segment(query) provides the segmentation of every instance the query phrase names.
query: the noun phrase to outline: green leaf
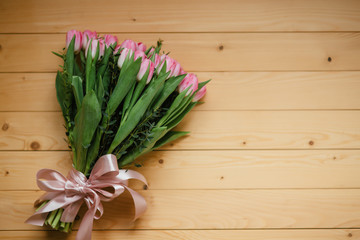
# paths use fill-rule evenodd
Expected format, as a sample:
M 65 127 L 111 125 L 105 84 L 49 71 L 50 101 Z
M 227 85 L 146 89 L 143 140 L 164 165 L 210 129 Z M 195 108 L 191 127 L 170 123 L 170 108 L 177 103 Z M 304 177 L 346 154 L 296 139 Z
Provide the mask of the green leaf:
M 101 109 L 95 92 L 91 90 L 83 99 L 80 111 L 79 110 L 75 118 L 74 136 L 74 140 L 77 156 L 76 158 L 77 162 L 75 166 L 79 171 L 84 172 L 85 170 L 86 157 L 87 151 L 93 138 L 93 136 L 100 122 L 101 118 Z
M 73 101 L 73 95 L 72 91 L 71 86 L 67 81 L 66 77 L 59 71 L 58 71 L 56 76 L 56 80 L 55 83 L 57 99 L 61 108 L 65 121 L 66 129 L 69 130 L 69 126 L 71 121 L 72 121 L 71 116 L 71 108 Z
M 97 159 L 97 157 L 99 153 L 101 139 L 102 133 L 102 131 L 99 127 L 96 131 L 95 135 L 90 147 L 89 148 L 87 153 L 85 166 L 85 170 L 84 172 L 85 176 L 88 176 L 89 173 L 93 164 Z
M 129 108 L 132 108 L 138 99 L 144 89 L 145 88 L 147 79 L 149 74 L 150 68 L 150 63 L 143 77 L 138 83 L 136 87 L 130 103 Z
M 167 111 L 165 115 L 161 118 L 157 124 L 157 126 L 162 126 L 176 109 L 177 109 L 184 100 L 186 96 L 187 90 L 183 91 L 175 98 L 175 99 L 168 110 Z
M 123 116 L 121 120 L 122 123 L 126 120 L 127 116 L 127 111 L 130 106 L 130 102 L 132 98 L 136 84 L 136 81 L 135 81 L 130 89 L 130 90 L 126 96 L 124 102 L 122 112 L 122 116 Z
M 71 84 L 72 80 L 74 64 L 74 49 L 75 39 L 75 35 L 74 35 L 68 47 L 66 54 L 65 61 L 64 65 L 66 69 L 68 79 L 68 83 Z
M 119 159 L 119 166 L 121 166 L 121 167 L 131 163 L 132 162 L 138 157 L 152 150 L 152 149 L 156 142 L 164 136 L 167 130 L 167 128 L 165 127 L 156 127 L 152 129 L 153 136 L 152 134 L 152 140 L 148 141 L 143 148 L 136 148 L 129 153 L 124 156 L 124 157 Z
M 83 99 L 83 90 L 82 79 L 78 76 L 73 76 L 72 81 L 72 87 L 75 98 L 76 103 L 77 107 L 77 109 L 79 109 L 81 108 L 81 104 Z
M 93 90 L 93 85 L 94 85 L 92 81 L 94 81 L 92 77 L 91 78 L 92 70 L 92 58 L 91 47 L 89 47 L 87 50 L 87 54 L 85 70 L 86 84 L 86 95 L 92 88 Z M 90 44 L 89 46 L 93 45 L 92 44 L 92 39 L 90 40 Z
M 181 122 L 181 121 L 192 108 L 196 105 L 198 104 L 195 102 L 191 102 L 186 108 L 184 111 L 182 111 L 180 115 L 175 119 L 174 120 L 167 124 L 168 129 L 172 129 L 173 128 Z
M 53 51 L 52 52 L 53 54 L 63 59 L 64 59 L 64 56 L 61 54 L 57 53 Z
M 182 80 L 185 78 L 186 74 L 182 75 L 181 75 L 174 77 L 169 78 L 165 83 L 164 86 L 163 90 L 162 90 L 160 95 L 158 96 L 153 108 L 156 109 L 161 106 L 161 105 L 176 89 Z
M 176 110 L 171 113 L 164 123 L 164 125 L 166 125 L 173 120 L 179 116 L 187 107 L 191 102 L 194 96 L 194 94 L 192 94 L 187 96 L 186 96 L 179 106 L 178 106 Z
M 152 81 L 144 92 L 144 93 L 137 102 L 134 106 L 129 113 L 128 119 L 124 123 L 124 124 L 120 126 L 114 139 L 107 153 L 111 153 L 130 133 L 136 126 L 139 122 L 142 117 L 150 104 L 152 100 L 163 84 L 169 73 L 161 75 Z
M 196 92 L 195 93 L 200 90 L 200 89 L 211 81 L 211 79 L 208 80 L 203 82 L 201 82 L 198 84 L 198 88 Z
M 135 80 L 141 64 L 141 58 L 138 58 L 135 62 L 131 63 L 126 69 L 122 69 L 117 83 L 109 99 L 106 111 L 109 117 L 113 114 L 120 104 L 130 89 Z
M 105 72 L 103 77 L 102 79 L 104 90 L 104 92 L 107 92 L 110 84 L 111 76 L 112 73 L 110 68 L 108 68 Z
M 191 132 L 183 131 L 171 131 L 167 133 L 161 139 L 157 141 L 155 145 L 153 146 L 152 150 L 156 149 L 166 144 L 190 133 Z
M 103 80 L 100 74 L 98 81 L 97 94 L 97 96 L 100 106 L 102 106 L 104 98 L 105 92 L 103 84 Z

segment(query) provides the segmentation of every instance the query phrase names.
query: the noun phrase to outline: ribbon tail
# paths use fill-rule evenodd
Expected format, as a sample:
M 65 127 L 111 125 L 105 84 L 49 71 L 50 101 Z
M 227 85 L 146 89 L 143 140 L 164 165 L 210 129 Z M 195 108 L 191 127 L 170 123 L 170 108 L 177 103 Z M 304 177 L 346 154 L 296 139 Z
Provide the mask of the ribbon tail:
M 76 240 L 89 240 L 91 239 L 91 235 L 93 224 L 95 212 L 95 210 L 89 209 L 84 216 L 82 221 L 79 227 L 78 232 L 76 236 Z
M 58 194 L 56 197 L 51 200 L 38 210 L 29 218 L 25 221 L 26 223 L 38 226 L 43 226 L 44 223 L 49 212 L 53 211 L 57 209 L 62 208 L 66 206 L 79 199 L 79 197 L 77 196 L 70 198 L 66 198 L 65 194 Z
M 88 210 L 83 217 L 83 219 L 79 227 L 78 232 L 76 238 L 76 240 L 91 240 L 91 236 L 92 232 L 94 218 L 98 207 L 100 203 L 100 199 L 96 193 L 94 191 L 93 195 L 94 199 L 94 203 L 93 204 Z
M 47 217 L 47 215 L 50 213 L 48 212 L 44 212 L 46 213 L 36 214 L 35 214 L 29 217 L 25 222 L 25 223 L 37 226 L 43 226 Z
M 137 192 L 126 186 L 124 186 L 129 192 L 131 194 L 134 204 L 135 211 L 134 218 L 133 220 L 135 221 L 137 219 L 145 212 L 147 208 L 146 201 L 143 197 L 142 195 L 141 195 Z

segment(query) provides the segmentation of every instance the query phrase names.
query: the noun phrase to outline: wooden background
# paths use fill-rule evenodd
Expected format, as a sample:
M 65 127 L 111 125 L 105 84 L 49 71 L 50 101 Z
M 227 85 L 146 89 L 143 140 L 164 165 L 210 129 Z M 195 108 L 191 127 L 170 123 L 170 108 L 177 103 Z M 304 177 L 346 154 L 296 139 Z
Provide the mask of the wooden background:
M 130 202 L 125 197 L 105 205 L 105 214 L 101 220 L 95 221 L 93 239 L 248 239 L 253 240 L 276 239 L 306 239 L 327 240 L 360 239 L 360 17 L 360 1 L 356 0 L 256 0 L 196 0 L 174 1 L 150 0 L 122 1 L 118 0 L 92 1 L 1 0 L 0 6 L 0 239 L 64 239 L 66 235 L 22 223 L 34 210 L 31 203 L 40 195 L 35 183 L 35 174 L 39 168 L 55 168 L 66 174 L 70 167 L 70 156 L 64 141 L 63 122 L 55 96 L 54 81 L 55 73 L 61 61 L 50 52 L 62 50 L 65 44 L 65 34 L 69 29 L 88 30 L 115 34 L 122 40 L 128 38 L 151 45 L 160 38 L 164 40 L 164 49 L 181 62 L 186 71 L 194 71 L 202 81 L 212 78 L 204 104 L 193 110 L 178 128 L 191 131 L 191 135 L 144 157 L 144 167 L 139 169 L 150 182 L 148 191 L 138 184 L 131 185 L 144 195 L 148 203 L 148 212 L 133 225 L 125 224 L 132 211 L 124 206 Z M 75 239 L 76 230 L 69 238 Z

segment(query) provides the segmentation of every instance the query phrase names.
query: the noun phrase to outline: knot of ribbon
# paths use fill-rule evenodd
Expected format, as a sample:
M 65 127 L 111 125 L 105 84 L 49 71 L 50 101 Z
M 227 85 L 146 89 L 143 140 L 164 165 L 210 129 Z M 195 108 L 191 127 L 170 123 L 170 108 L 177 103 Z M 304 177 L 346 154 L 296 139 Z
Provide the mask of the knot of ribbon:
M 76 238 L 78 240 L 90 240 L 94 219 L 99 219 L 103 214 L 103 206 L 101 201 L 110 201 L 117 197 L 126 190 L 129 192 L 134 202 L 135 212 L 134 221 L 146 211 L 146 201 L 140 194 L 128 187 L 128 179 L 136 179 L 142 181 L 145 185 L 147 183 L 143 175 L 133 170 L 119 170 L 116 157 L 110 153 L 99 158 L 93 168 L 88 179 L 83 173 L 74 169 L 70 170 L 67 178 L 57 171 L 49 169 L 42 169 L 37 172 L 37 184 L 40 189 L 47 192 L 36 200 L 35 204 L 48 200 L 47 203 L 26 220 L 26 223 L 39 226 L 43 226 L 49 212 L 62 208 L 64 209 L 60 220 L 63 222 L 73 222 L 82 204 L 85 202 L 88 208 L 80 225 Z

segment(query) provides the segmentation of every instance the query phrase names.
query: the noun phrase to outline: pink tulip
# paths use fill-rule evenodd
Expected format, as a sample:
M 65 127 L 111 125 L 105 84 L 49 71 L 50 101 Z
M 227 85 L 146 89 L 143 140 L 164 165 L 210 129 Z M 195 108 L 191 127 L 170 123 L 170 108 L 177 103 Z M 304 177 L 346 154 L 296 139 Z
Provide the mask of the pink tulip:
M 75 36 L 74 51 L 75 53 L 79 53 L 81 49 L 82 43 L 82 33 L 79 31 L 73 30 L 71 30 L 67 32 L 66 39 L 66 47 L 67 49 L 73 37 Z
M 173 69 L 172 76 L 176 76 L 180 75 L 181 67 L 179 63 L 175 60 L 173 62 L 172 71 Z
M 94 38 L 95 39 L 97 38 L 97 34 L 96 31 L 93 32 L 89 30 L 85 30 L 82 34 L 82 48 L 85 49 L 86 49 L 87 45 L 89 40 Z
M 203 86 L 195 95 L 192 100 L 194 102 L 195 102 L 201 99 L 206 93 L 206 86 Z
M 159 68 L 158 67 L 161 61 L 160 56 L 157 54 L 155 54 L 154 61 L 155 68 Z
M 170 70 L 169 78 L 173 76 L 178 76 L 180 73 L 181 67 L 179 63 L 178 62 L 167 55 L 162 55 L 160 58 L 160 63 L 161 61 L 160 67 L 157 68 L 157 70 L 158 74 L 159 74 L 164 64 L 165 61 L 166 63 L 166 72 L 169 72 Z
M 144 76 L 150 64 L 149 74 L 147 78 L 146 84 L 147 84 L 151 81 L 154 71 L 154 67 L 155 69 L 154 63 L 150 61 L 151 60 L 145 58 L 141 64 L 140 69 L 137 76 L 137 80 L 140 81 Z
M 96 54 L 98 43 L 99 45 L 99 54 L 98 61 L 103 55 L 104 57 L 104 52 L 105 48 L 104 41 L 101 39 L 92 39 L 92 41 L 89 41 L 86 48 L 85 53 L 85 57 L 87 58 L 88 51 L 89 47 L 91 49 L 91 53 L 92 59 L 94 59 Z M 91 47 L 90 45 L 91 42 Z
M 150 59 L 155 51 L 155 48 L 153 47 L 151 47 L 151 48 L 147 55 L 148 55 L 148 56 Z
M 118 60 L 118 67 L 121 69 L 126 59 L 131 57 L 133 54 L 133 50 L 131 49 L 130 49 L 127 48 L 123 49 Z
M 179 85 L 178 89 L 180 93 L 181 92 L 185 91 L 188 87 L 189 88 L 188 93 L 187 91 L 186 96 L 193 93 L 194 92 L 198 89 L 198 80 L 195 74 L 191 73 L 190 73 L 185 76 L 185 77 Z
M 146 45 L 141 42 L 140 42 L 136 44 L 138 45 L 137 46 L 136 50 L 144 52 L 146 51 Z
M 117 43 L 118 40 L 116 36 L 106 34 L 105 36 L 104 34 L 104 39 L 106 47 L 109 47 L 115 43 Z
M 121 46 L 119 45 L 117 45 L 114 50 L 113 54 L 116 55 L 114 54 L 118 54 L 119 51 Z
M 121 44 L 121 48 L 126 48 L 130 49 L 135 52 L 136 50 L 136 48 L 137 44 L 132 40 L 126 40 Z
M 135 60 L 140 57 L 141 57 L 143 61 L 146 57 L 145 53 L 142 51 L 135 51 L 134 57 L 134 61 Z
M 159 74 L 161 70 L 162 69 L 165 62 L 166 62 L 166 72 L 169 72 L 170 70 L 169 78 L 171 75 L 171 68 L 173 61 L 168 55 L 162 55 L 160 58 L 160 64 L 158 65 L 157 72 Z

